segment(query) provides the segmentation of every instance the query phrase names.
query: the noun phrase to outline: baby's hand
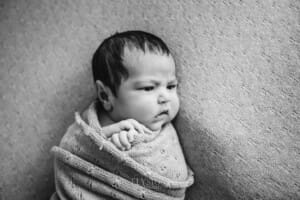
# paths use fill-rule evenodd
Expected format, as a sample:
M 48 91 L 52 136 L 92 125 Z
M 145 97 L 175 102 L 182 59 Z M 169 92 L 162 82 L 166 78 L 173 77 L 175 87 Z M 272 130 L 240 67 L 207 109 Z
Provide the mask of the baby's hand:
M 120 133 L 116 133 L 112 135 L 111 140 L 112 143 L 118 148 L 123 151 L 125 150 L 129 150 L 131 148 L 131 144 L 134 140 L 134 135 L 138 134 L 135 130 L 131 130 L 129 131 L 121 131 Z
M 121 150 L 128 150 L 131 148 L 131 144 L 134 140 L 134 135 L 138 134 L 142 134 L 151 132 L 150 130 L 143 125 L 137 121 L 133 119 L 127 119 L 103 128 L 104 133 L 111 141 L 115 146 Z

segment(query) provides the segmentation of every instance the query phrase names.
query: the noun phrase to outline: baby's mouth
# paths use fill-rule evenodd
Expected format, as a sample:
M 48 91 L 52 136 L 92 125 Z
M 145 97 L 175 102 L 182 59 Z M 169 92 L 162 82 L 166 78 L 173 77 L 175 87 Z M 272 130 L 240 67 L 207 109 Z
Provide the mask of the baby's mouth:
M 166 115 L 169 115 L 169 111 L 167 110 L 165 110 L 161 112 L 157 115 L 155 116 L 158 117 Z

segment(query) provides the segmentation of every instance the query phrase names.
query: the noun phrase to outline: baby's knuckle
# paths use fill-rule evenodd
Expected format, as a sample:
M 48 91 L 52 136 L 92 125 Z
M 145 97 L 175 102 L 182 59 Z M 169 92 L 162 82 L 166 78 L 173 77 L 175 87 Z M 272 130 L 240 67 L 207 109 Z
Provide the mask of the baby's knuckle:
M 135 123 L 136 121 L 137 120 L 131 118 L 127 120 L 131 123 Z
M 119 137 L 126 135 L 128 133 L 125 131 L 121 131 L 119 135 L 121 136 Z
M 117 134 L 113 134 L 111 138 L 113 139 L 111 140 L 115 140 L 117 136 Z
M 126 120 L 122 120 L 120 123 L 121 126 L 124 127 L 128 126 L 128 122 Z

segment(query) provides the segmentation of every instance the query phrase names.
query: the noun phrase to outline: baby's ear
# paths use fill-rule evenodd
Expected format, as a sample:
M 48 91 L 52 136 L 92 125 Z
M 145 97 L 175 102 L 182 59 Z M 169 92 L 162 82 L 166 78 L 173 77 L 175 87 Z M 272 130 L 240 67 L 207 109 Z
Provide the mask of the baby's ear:
M 98 98 L 100 101 L 102 105 L 107 111 L 112 109 L 113 94 L 110 88 L 103 84 L 103 82 L 99 80 L 96 81 L 97 94 Z
M 97 95 L 99 99 L 101 102 L 106 101 L 108 101 L 108 92 L 109 92 L 108 90 L 109 88 L 103 84 L 103 82 L 99 80 L 97 80 L 96 83 Z

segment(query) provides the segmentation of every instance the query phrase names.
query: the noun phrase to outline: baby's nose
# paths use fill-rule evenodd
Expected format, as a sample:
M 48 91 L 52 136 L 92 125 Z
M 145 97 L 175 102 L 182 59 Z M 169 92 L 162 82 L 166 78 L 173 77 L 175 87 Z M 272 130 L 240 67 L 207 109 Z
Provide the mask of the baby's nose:
M 166 103 L 166 98 L 162 97 L 159 97 L 158 99 L 158 103 L 161 104 Z
M 163 104 L 169 102 L 170 101 L 169 94 L 167 92 L 163 92 L 159 94 L 161 95 L 158 96 L 158 102 L 159 104 Z

